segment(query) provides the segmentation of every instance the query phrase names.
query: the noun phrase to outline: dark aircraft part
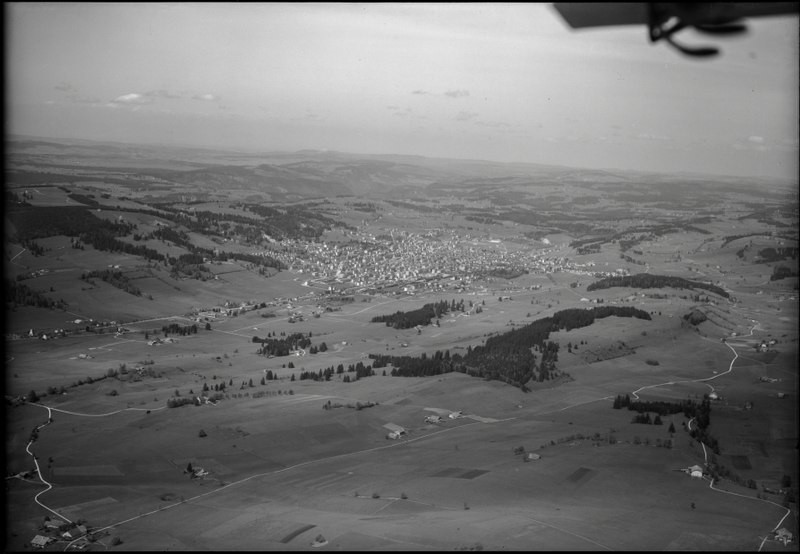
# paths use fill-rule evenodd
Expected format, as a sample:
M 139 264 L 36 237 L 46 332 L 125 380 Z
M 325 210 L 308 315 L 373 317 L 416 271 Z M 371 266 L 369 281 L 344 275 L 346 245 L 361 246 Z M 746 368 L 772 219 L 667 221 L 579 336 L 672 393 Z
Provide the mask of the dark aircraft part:
M 738 19 L 730 10 L 726 10 L 724 4 L 721 9 L 714 4 L 671 4 L 651 3 L 649 7 L 649 37 L 652 43 L 663 39 L 675 48 L 688 56 L 703 57 L 713 56 L 719 54 L 719 49 L 712 46 L 693 47 L 678 43 L 672 36 L 689 26 L 701 31 L 720 34 L 746 31 L 746 26 L 739 24 L 733 25 L 732 22 Z
M 651 43 L 663 39 L 675 48 L 688 56 L 699 57 L 713 56 L 719 53 L 719 49 L 712 46 L 688 46 L 674 41 L 674 35 L 683 29 L 692 28 L 703 33 L 717 35 L 744 34 L 748 28 L 738 21 L 744 18 L 795 14 L 800 13 L 800 2 L 754 2 L 750 3 L 722 2 L 711 3 L 701 2 L 689 3 L 554 3 L 554 7 L 567 23 L 574 28 L 643 24 L 647 25 Z

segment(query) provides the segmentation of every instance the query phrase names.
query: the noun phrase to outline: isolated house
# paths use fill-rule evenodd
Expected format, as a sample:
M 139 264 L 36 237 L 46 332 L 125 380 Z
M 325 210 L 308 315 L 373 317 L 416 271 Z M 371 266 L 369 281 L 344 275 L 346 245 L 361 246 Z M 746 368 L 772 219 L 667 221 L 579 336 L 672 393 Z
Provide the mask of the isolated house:
M 537 460 L 541 459 L 541 455 L 537 453 L 528 453 L 527 455 L 527 459 L 530 460 Z
M 442 417 L 438 415 L 430 415 L 425 417 L 425 422 L 428 423 L 438 423 L 442 422 Z
M 382 426 L 390 431 L 386 438 L 393 439 L 399 439 L 402 435 L 406 433 L 406 430 L 402 427 L 393 423 L 388 423 Z
M 698 465 L 694 465 L 690 467 L 689 466 L 688 471 L 692 478 L 702 478 L 703 474 L 702 468 Z
M 462 416 L 462 412 L 460 411 L 456 411 L 458 412 L 453 412 L 449 414 L 449 418 L 452 419 L 456 419 Z
M 785 547 L 793 538 L 793 534 L 784 527 L 775 532 L 775 540 L 782 541 Z

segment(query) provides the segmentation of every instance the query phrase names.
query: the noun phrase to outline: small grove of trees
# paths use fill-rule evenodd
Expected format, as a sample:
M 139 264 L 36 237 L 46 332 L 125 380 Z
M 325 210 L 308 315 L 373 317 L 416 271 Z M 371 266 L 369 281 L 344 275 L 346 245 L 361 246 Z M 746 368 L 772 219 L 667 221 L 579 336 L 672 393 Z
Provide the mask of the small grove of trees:
M 457 303 L 454 298 L 450 303 L 444 300 L 439 302 L 426 304 L 421 308 L 407 312 L 399 311 L 393 314 L 376 316 L 372 318 L 371 322 L 385 322 L 386 325 L 397 329 L 406 329 L 420 325 L 429 325 L 433 319 L 437 319 L 450 311 L 464 311 L 464 300 Z
M 82 273 L 81 279 L 85 281 L 89 281 L 93 278 L 99 278 L 103 281 L 117 288 L 135 296 L 141 296 L 141 290 L 137 287 L 119 270 L 104 269 L 106 270 L 94 270 L 87 273 Z
M 49 298 L 42 293 L 31 289 L 24 284 L 11 280 L 5 280 L 5 300 L 7 309 L 14 309 L 18 306 L 31 306 L 44 308 L 52 310 L 67 310 L 68 304 L 62 300 L 55 301 Z
M 632 420 L 633 423 L 641 424 L 662 425 L 663 423 L 659 415 L 656 414 L 655 418 L 651 418 L 649 413 L 638 413 Z
M 165 337 L 169 334 L 174 334 L 178 335 L 185 336 L 189 334 L 195 334 L 198 332 L 198 328 L 196 324 L 193 324 L 189 326 L 182 326 L 176 323 L 171 323 L 171 324 L 162 326 L 162 332 L 164 333 Z
M 261 343 L 261 347 L 256 353 L 266 356 L 287 356 L 293 351 L 309 347 L 311 343 L 310 335 L 307 336 L 302 333 L 293 333 L 287 336 L 279 338 L 263 338 L 256 336 L 252 337 L 252 342 Z M 324 350 L 319 349 L 323 351 L 328 350 L 326 345 Z
M 172 397 L 167 400 L 167 408 L 175 408 L 187 405 L 201 406 L 206 401 L 217 402 L 225 397 L 224 393 L 217 392 L 207 396 L 199 397 L 194 395 L 187 397 L 182 397 L 178 396 Z

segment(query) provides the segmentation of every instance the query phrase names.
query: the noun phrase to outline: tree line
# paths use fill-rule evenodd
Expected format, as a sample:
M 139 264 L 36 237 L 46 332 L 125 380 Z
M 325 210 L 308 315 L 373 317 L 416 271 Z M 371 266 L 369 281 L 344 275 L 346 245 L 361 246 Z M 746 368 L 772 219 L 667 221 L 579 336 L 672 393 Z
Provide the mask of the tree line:
M 615 287 L 652 288 L 658 288 L 669 287 L 683 289 L 692 289 L 697 288 L 707 290 L 717 294 L 725 298 L 729 298 L 729 293 L 717 286 L 712 284 L 689 280 L 675 276 L 668 276 L 649 274 L 637 274 L 630 276 L 614 276 L 605 278 L 590 284 L 587 287 L 587 291 L 590 291 Z
M 299 380 L 330 381 L 335 374 L 340 375 L 344 374 L 343 382 L 353 382 L 365 377 L 375 376 L 374 368 L 369 365 L 366 366 L 360 361 L 355 364 L 349 364 L 345 375 L 345 369 L 343 364 L 339 364 L 335 370 L 333 366 L 324 369 L 320 369 L 316 372 L 312 371 L 300 371 Z M 294 381 L 294 374 L 292 374 L 290 381 Z M 356 374 L 351 377 L 350 373 Z

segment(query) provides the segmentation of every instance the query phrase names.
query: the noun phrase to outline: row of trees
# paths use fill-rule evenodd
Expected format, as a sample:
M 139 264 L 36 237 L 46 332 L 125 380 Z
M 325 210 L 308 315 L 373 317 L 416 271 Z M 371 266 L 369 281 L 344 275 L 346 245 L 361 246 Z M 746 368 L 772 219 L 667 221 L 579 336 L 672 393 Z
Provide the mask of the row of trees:
M 661 416 L 670 415 L 682 412 L 686 418 L 692 418 L 697 412 L 697 403 L 690 399 L 686 399 L 679 402 L 631 400 L 629 394 L 617 395 L 613 403 L 613 409 L 619 409 L 624 408 L 641 413 L 646 412 L 653 412 Z
M 334 375 L 341 375 L 345 373 L 345 369 L 343 364 L 339 364 L 334 371 L 333 365 L 324 369 L 320 369 L 316 372 L 312 371 L 300 371 L 299 380 L 330 381 Z M 347 374 L 344 375 L 343 382 L 349 382 L 358 380 L 364 377 L 374 376 L 375 374 L 373 367 L 369 365 L 366 366 L 360 361 L 355 364 L 349 364 L 347 370 Z M 294 374 L 292 374 L 291 381 L 294 381 Z M 352 372 L 356 375 L 351 376 Z

